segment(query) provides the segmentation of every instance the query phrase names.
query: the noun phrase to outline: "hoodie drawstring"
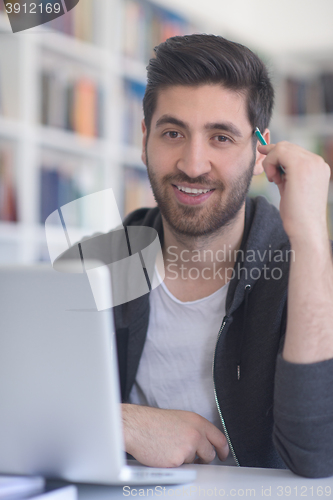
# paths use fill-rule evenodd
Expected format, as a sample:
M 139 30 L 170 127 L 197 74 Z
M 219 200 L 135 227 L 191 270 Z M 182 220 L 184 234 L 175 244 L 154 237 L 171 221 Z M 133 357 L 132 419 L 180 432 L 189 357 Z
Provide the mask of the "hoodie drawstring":
M 241 359 L 243 343 L 245 334 L 246 320 L 247 316 L 248 300 L 249 293 L 251 290 L 252 286 L 248 283 L 245 287 L 245 302 L 244 307 L 243 322 L 241 334 L 240 338 L 239 349 L 238 359 L 237 366 L 237 380 L 240 380 L 241 374 Z

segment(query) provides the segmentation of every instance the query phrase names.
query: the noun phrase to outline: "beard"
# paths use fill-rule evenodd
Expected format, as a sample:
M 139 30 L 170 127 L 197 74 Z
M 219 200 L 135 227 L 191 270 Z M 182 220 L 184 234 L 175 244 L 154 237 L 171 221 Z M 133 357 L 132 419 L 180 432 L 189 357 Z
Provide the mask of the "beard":
M 169 174 L 159 179 L 156 173 L 158 167 L 153 168 L 149 165 L 148 156 L 146 156 L 147 162 L 147 170 L 153 193 L 155 199 L 162 215 L 170 227 L 176 234 L 189 237 L 199 237 L 211 235 L 222 228 L 232 225 L 244 203 L 251 183 L 256 157 L 254 153 L 250 164 L 242 175 L 233 181 L 230 185 L 229 192 L 225 194 L 226 188 L 223 182 L 219 181 L 212 182 L 205 176 L 200 176 L 196 178 L 188 177 L 185 173 L 181 172 L 176 175 Z M 173 192 L 169 192 L 171 184 L 176 185 L 184 182 L 191 184 L 200 184 L 201 187 L 213 188 L 217 191 L 210 196 L 216 198 L 213 204 L 208 201 L 202 205 L 183 205 L 178 203 Z M 219 197 L 215 196 L 219 193 Z

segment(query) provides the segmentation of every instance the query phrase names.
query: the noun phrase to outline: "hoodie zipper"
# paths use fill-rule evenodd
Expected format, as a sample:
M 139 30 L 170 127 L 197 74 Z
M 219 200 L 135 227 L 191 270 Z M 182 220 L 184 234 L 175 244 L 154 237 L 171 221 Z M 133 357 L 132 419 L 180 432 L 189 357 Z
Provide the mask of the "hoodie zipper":
M 242 351 L 245 333 L 246 323 L 248 305 L 248 301 L 249 293 L 250 292 L 252 288 L 250 284 L 246 284 L 244 291 L 245 297 L 245 301 L 243 317 L 243 322 L 240 341 L 239 344 L 239 349 L 237 367 L 237 380 L 240 380 L 241 374 L 241 363 Z
M 217 396 L 215 381 L 214 373 L 215 363 L 216 350 L 219 339 L 225 326 L 227 322 L 227 317 L 225 317 L 220 328 L 217 339 L 214 352 L 213 367 L 213 374 L 214 392 L 215 400 L 221 421 L 225 436 L 227 440 L 229 447 L 230 450 L 235 461 L 237 466 L 239 467 L 240 465 L 237 458 L 230 439 L 225 423 L 220 407 L 219 402 Z

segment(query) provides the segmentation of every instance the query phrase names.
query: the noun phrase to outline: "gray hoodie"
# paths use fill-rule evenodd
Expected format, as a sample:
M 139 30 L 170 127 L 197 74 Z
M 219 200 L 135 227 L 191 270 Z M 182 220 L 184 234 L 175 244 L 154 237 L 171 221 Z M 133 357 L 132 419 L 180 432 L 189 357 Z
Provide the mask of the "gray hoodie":
M 262 197 L 246 200 L 245 227 L 241 248 L 227 295 L 225 319 L 221 317 L 221 328 L 217 335 L 214 364 L 214 379 L 217 405 L 228 441 L 236 462 L 241 466 L 283 468 L 289 468 L 298 475 L 310 477 L 323 477 L 333 475 L 333 360 L 309 364 L 296 364 L 285 361 L 281 356 L 286 326 L 286 307 L 289 266 L 293 256 L 278 210 Z M 127 401 L 136 375 L 146 336 L 149 318 L 149 293 L 139 298 L 115 308 L 119 366 L 123 401 Z M 148 226 L 156 229 L 163 245 L 163 227 L 159 208 L 149 209 L 142 208 L 132 213 L 124 220 L 124 226 Z

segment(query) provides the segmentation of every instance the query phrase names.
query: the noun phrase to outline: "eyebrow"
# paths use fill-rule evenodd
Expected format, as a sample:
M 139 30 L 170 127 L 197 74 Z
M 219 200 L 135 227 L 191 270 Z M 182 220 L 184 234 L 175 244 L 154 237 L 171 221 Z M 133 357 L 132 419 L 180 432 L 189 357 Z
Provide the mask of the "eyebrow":
M 238 137 L 243 137 L 243 135 L 239 129 L 232 123 L 227 121 L 228 122 L 220 122 L 208 123 L 203 126 L 207 130 L 219 130 L 223 131 L 228 132 Z M 174 117 L 171 115 L 164 115 L 156 121 L 155 129 L 166 124 L 172 124 L 180 127 L 186 130 L 189 130 L 189 125 L 183 121 Z

